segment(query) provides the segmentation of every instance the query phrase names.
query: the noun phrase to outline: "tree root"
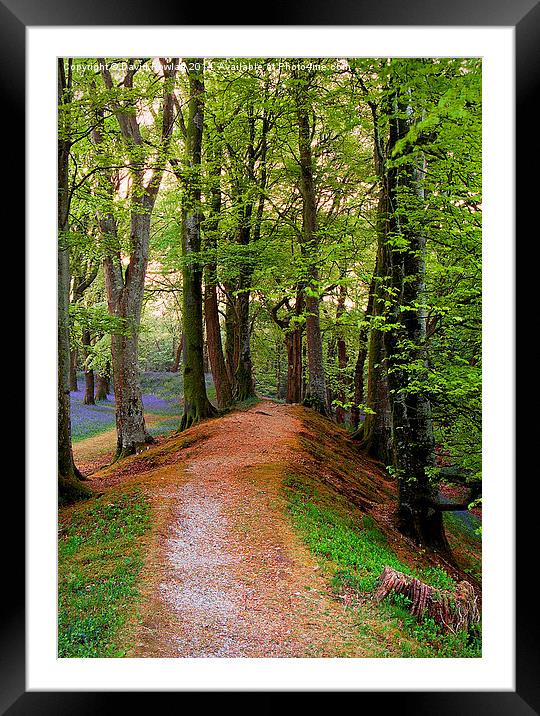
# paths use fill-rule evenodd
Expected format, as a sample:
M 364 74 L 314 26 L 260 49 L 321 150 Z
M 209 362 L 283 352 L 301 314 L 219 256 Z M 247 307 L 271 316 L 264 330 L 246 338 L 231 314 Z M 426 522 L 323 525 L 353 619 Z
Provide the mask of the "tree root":
M 372 597 L 379 602 L 391 593 L 402 594 L 410 600 L 410 611 L 419 621 L 425 616 L 431 617 L 444 631 L 455 633 L 461 630 L 467 631 L 480 622 L 480 616 L 477 604 L 477 598 L 473 586 L 467 581 L 458 582 L 455 592 L 437 589 L 418 580 L 395 570 L 389 566 L 385 566 L 378 580 Z
M 210 418 L 216 417 L 219 413 L 208 400 L 205 408 L 199 410 L 192 408 L 186 407 L 182 416 L 178 432 L 182 432 L 188 429 L 202 420 Z

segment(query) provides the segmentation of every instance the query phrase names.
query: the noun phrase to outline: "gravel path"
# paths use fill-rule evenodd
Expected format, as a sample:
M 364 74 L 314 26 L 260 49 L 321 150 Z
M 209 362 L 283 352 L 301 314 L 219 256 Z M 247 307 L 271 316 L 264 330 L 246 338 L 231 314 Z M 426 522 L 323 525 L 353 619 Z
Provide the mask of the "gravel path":
M 306 657 L 363 656 L 351 614 L 333 599 L 315 561 L 293 531 L 284 511 L 285 502 L 282 487 L 283 465 L 302 458 L 294 437 L 302 427 L 291 408 L 264 401 L 244 412 L 232 414 L 220 420 L 218 425 L 206 424 L 207 438 L 192 451 L 183 467 L 182 477 L 171 482 L 171 468 L 164 473 L 161 498 L 172 506 L 158 536 L 153 560 L 145 569 L 153 575 L 153 588 L 143 608 L 144 620 L 138 635 L 134 657 Z

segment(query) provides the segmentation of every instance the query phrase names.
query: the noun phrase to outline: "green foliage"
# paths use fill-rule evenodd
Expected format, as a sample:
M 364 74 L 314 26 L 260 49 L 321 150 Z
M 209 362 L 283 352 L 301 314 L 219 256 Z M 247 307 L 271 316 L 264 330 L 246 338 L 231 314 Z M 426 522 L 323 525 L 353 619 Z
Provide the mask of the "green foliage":
M 482 270 L 481 59 L 473 58 L 303 58 L 307 69 L 299 74 L 280 58 L 205 59 L 205 109 L 201 172 L 194 178 L 181 160 L 186 150 L 181 118 L 176 118 L 171 144 L 161 157 L 159 100 L 164 87 L 157 58 L 138 63 L 131 88 L 122 82 L 126 59 L 108 58 L 115 87 L 107 89 L 92 57 L 73 60 L 75 90 L 60 115 L 69 114 L 74 131 L 71 168 L 74 191 L 68 232 L 59 238 L 70 247 L 73 278 L 83 278 L 107 258 L 120 255 L 124 280 L 131 249 L 131 212 L 136 186 L 125 181 L 130 172 L 151 168 L 158 159 L 169 159 L 152 218 L 149 263 L 139 338 L 139 358 L 141 371 L 169 371 L 183 330 L 181 273 L 186 260 L 181 254 L 182 206 L 188 177 L 201 189 L 202 249 L 188 257 L 193 269 L 215 269 L 220 313 L 235 312 L 237 296 L 250 292 L 251 358 L 258 392 L 284 400 L 287 374 L 286 333 L 297 326 L 305 327 L 308 316 L 305 309 L 294 312 L 298 295 L 319 297 L 326 385 L 331 405 L 349 411 L 355 403 L 354 382 L 356 356 L 372 332 L 394 333 L 409 316 L 420 310 L 426 314 L 428 364 L 411 358 L 417 346 L 402 340 L 394 369 L 401 373 L 403 393 L 427 395 L 431 404 L 436 442 L 441 460 L 464 468 L 469 480 L 481 480 L 481 286 Z M 407 120 L 408 132 L 395 146 L 387 166 L 404 170 L 417 168 L 422 157 L 426 163 L 422 200 L 403 185 L 395 196 L 399 222 L 426 239 L 426 285 L 418 301 L 402 301 L 397 315 L 365 315 L 377 251 L 380 169 L 374 161 L 374 138 L 383 152 L 388 146 L 390 119 Z M 71 308 L 72 345 L 80 348 L 82 329 L 89 328 L 93 339 L 85 365 L 101 372 L 110 360 L 110 335 L 130 329 L 107 318 L 103 271 Z M 301 94 L 310 106 L 311 147 L 317 204 L 317 242 L 304 243 L 297 110 Z M 113 108 L 119 102 L 127 115 L 137 113 L 143 141 L 139 147 L 121 137 Z M 383 309 L 389 313 L 400 297 L 385 275 L 374 282 L 384 293 Z M 177 97 L 184 112 L 189 96 L 188 77 L 181 61 L 177 80 Z M 404 232 L 397 230 L 387 236 L 388 244 L 405 255 L 411 246 Z M 112 216 L 117 232 L 103 235 L 96 222 L 96 215 Z M 271 308 L 280 305 L 277 317 L 290 322 L 285 327 L 274 320 Z M 339 365 L 337 343 L 344 347 L 346 365 Z M 337 310 L 341 288 L 345 289 L 345 310 Z M 102 137 L 98 145 L 91 138 L 94 125 Z M 364 414 L 376 413 L 376 406 L 362 404 Z M 307 354 L 302 358 L 307 379 Z

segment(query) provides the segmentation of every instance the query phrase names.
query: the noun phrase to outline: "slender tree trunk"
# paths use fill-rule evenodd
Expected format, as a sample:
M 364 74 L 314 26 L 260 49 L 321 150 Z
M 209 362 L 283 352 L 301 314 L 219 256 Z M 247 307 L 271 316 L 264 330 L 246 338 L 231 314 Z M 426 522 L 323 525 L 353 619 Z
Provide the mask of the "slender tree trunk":
M 305 299 L 306 311 L 306 336 L 309 376 L 307 404 L 323 415 L 330 415 L 327 399 L 319 308 L 320 299 L 318 295 L 319 274 L 317 261 L 318 255 L 317 214 L 311 143 L 310 115 L 312 110 L 308 95 L 309 85 L 301 74 L 297 76 L 296 101 L 301 179 L 300 183 L 303 207 L 302 238 L 302 251 L 304 258 L 308 263 L 308 289 Z
M 231 282 L 226 282 L 225 287 L 227 298 L 225 316 L 225 357 L 227 372 L 232 393 L 236 395 L 236 367 L 238 360 L 238 333 L 236 315 L 236 306 L 232 296 L 234 289 Z
M 61 130 L 58 142 L 58 201 L 57 210 L 59 241 L 58 246 L 58 275 L 57 279 L 58 301 L 57 326 L 58 332 L 58 372 L 57 376 L 58 398 L 58 429 L 57 438 L 58 460 L 58 498 L 61 503 L 73 501 L 92 494 L 80 481 L 83 477 L 74 464 L 71 439 L 71 429 L 69 379 L 70 356 L 69 333 L 69 290 L 70 286 L 69 253 L 67 234 L 69 226 L 69 153 L 71 145 L 69 139 L 69 118 L 64 106 L 68 102 L 71 89 L 71 60 L 68 60 L 68 72 L 67 77 L 63 58 L 58 58 L 58 69 L 59 130 Z
M 353 404 L 351 410 L 351 424 L 354 430 L 358 430 L 360 421 L 360 410 L 359 406 L 364 404 L 364 367 L 367 355 L 367 345 L 365 333 L 362 330 L 360 333 L 359 348 L 355 365 L 353 380 Z
M 378 320 L 372 320 L 367 351 L 367 389 L 366 404 L 368 409 L 363 425 L 356 436 L 361 440 L 360 447 L 366 450 L 368 454 L 386 465 L 390 465 L 392 461 L 392 427 L 388 388 L 388 380 L 384 336 L 384 332 Z M 383 247 L 386 240 L 386 220 L 388 204 L 385 194 L 386 189 L 382 187 L 378 213 L 378 254 L 373 279 L 371 283 L 366 317 L 373 319 L 380 319 L 384 318 L 385 292 L 385 277 L 386 271 Z
M 175 357 L 173 363 L 171 367 L 171 372 L 175 373 L 179 371 L 180 363 L 184 345 L 185 339 L 184 333 L 182 332 L 179 343 L 176 349 L 175 353 Z
M 249 253 L 252 236 L 252 223 L 253 205 L 251 199 L 247 199 L 242 208 L 240 225 L 238 233 L 237 243 L 246 250 L 239 268 L 238 283 L 235 304 L 236 309 L 235 313 L 237 330 L 237 341 L 238 351 L 235 366 L 235 396 L 238 401 L 243 401 L 255 395 L 255 387 L 252 373 L 250 311 L 250 292 L 249 288 L 253 271 L 252 259 Z M 244 201 L 241 195 L 239 200 Z
M 217 294 L 217 288 L 214 282 L 207 281 L 205 288 L 205 298 L 204 302 L 208 352 L 214 385 L 216 390 L 216 399 L 219 408 L 225 408 L 231 405 L 233 400 L 232 392 L 224 356 L 221 335 Z
M 301 346 L 302 352 L 301 373 L 302 377 L 301 388 L 301 401 L 303 404 L 307 397 L 308 391 L 307 368 L 307 349 L 306 344 L 304 341 Z
M 286 403 L 302 403 L 302 329 L 298 327 L 285 334 L 285 342 L 287 353 L 287 382 Z
M 339 330 L 339 335 L 337 341 L 338 377 L 338 384 L 337 399 L 340 404 L 344 404 L 346 400 L 346 372 L 348 361 L 347 346 L 342 334 L 343 332 L 339 322 L 345 311 L 346 287 L 340 284 L 339 291 L 336 318 Z M 345 421 L 345 408 L 341 405 L 336 406 L 336 422 L 342 425 Z
M 282 394 L 282 344 L 278 341 L 275 346 L 275 367 L 276 389 L 276 399 L 280 400 L 282 397 L 281 392 Z
M 85 364 L 84 365 L 85 391 L 83 402 L 83 404 L 90 405 L 95 405 L 95 395 L 94 397 L 95 387 L 94 372 L 92 368 L 89 368 L 87 363 L 90 356 L 91 341 L 90 330 L 84 330 L 82 336 L 82 342 L 84 353 Z
M 206 266 L 205 275 L 204 308 L 208 353 L 216 395 L 218 408 L 222 409 L 231 405 L 233 401 L 233 393 L 223 352 L 217 289 L 217 263 L 216 259 L 217 241 L 217 235 L 219 227 L 219 216 L 221 209 L 221 188 L 219 183 L 221 174 L 221 164 L 218 153 L 212 159 L 209 173 L 213 180 L 210 192 L 210 206 L 211 216 L 207 222 L 205 234 L 207 247 L 211 252 L 211 259 Z
M 69 388 L 71 392 L 77 392 L 78 388 L 77 377 L 77 370 L 78 354 L 76 349 L 70 350 L 69 384 Z
M 297 285 L 294 309 L 290 306 L 288 297 L 283 298 L 277 305 L 270 309 L 270 315 L 277 326 L 284 332 L 284 343 L 287 355 L 287 379 L 285 399 L 287 403 L 302 403 L 303 365 L 303 348 L 302 339 L 304 327 L 299 319 L 303 312 L 304 301 L 303 294 L 303 285 Z M 288 312 L 284 318 L 279 318 L 278 311 L 282 306 L 286 306 Z
M 379 123 L 378 110 L 374 104 L 370 102 L 373 118 L 374 140 L 374 160 L 375 170 L 379 179 L 379 196 L 377 210 L 377 252 L 375 268 L 370 286 L 366 317 L 371 323 L 367 348 L 367 390 L 366 403 L 368 408 L 363 425 L 358 430 L 355 437 L 361 440 L 360 445 L 370 455 L 388 465 L 392 463 L 392 423 L 389 397 L 387 367 L 384 338 L 381 322 L 384 318 L 387 295 L 387 282 L 388 268 L 385 247 L 389 231 L 390 202 L 389 189 L 385 176 L 385 171 L 388 149 L 384 150 Z M 360 338 L 362 347 L 365 329 L 362 329 Z
M 200 172 L 203 129 L 204 98 L 203 70 L 193 70 L 189 67 L 203 67 L 203 60 L 199 58 L 187 59 L 190 97 L 188 103 L 188 118 L 186 132 L 187 163 L 192 171 L 185 183 L 182 212 L 182 250 L 184 258 L 183 275 L 183 305 L 184 329 L 186 338 L 184 356 L 184 410 L 179 430 L 184 430 L 200 420 L 213 416 L 216 411 L 208 399 L 206 389 L 203 360 L 202 269 L 199 257 L 201 247 Z
M 264 207 L 267 176 L 266 158 L 267 150 L 267 136 L 269 125 L 269 118 L 266 105 L 264 105 L 261 132 L 258 142 L 260 154 L 259 159 L 261 167 L 260 174 L 257 178 L 255 168 L 257 151 L 255 146 L 256 120 L 252 102 L 247 106 L 249 134 L 249 141 L 247 149 L 247 177 L 249 182 L 247 191 L 240 181 L 237 188 L 241 209 L 240 214 L 241 218 L 238 233 L 238 243 L 245 251 L 239 268 L 238 285 L 236 296 L 236 318 L 238 333 L 238 351 L 235 376 L 235 398 L 240 401 L 255 397 L 255 385 L 251 355 L 250 286 L 254 268 L 253 251 L 260 237 L 260 230 Z M 267 75 L 263 98 L 263 104 L 268 95 L 268 75 Z M 257 202 L 253 195 L 254 187 L 260 192 Z
M 238 319 L 238 341 L 239 345 L 238 360 L 235 377 L 236 389 L 236 400 L 243 401 L 255 395 L 255 389 L 252 371 L 252 366 L 250 342 L 249 292 L 245 291 L 237 296 L 236 307 Z
M 331 335 L 327 342 L 326 360 L 328 366 L 334 366 L 337 355 L 337 339 L 335 335 Z M 333 383 L 333 380 L 326 382 L 326 387 L 327 403 L 329 407 L 330 413 L 332 413 L 334 409 L 333 402 L 336 396 Z

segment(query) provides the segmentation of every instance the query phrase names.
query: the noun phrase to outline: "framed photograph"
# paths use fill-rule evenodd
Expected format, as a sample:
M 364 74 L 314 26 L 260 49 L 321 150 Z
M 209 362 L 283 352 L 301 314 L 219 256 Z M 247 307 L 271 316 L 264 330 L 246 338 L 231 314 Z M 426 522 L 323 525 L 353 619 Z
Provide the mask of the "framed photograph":
M 514 348 L 516 215 L 535 206 L 534 185 L 524 179 L 525 156 L 531 161 L 529 138 L 536 137 L 532 104 L 538 93 L 538 41 L 540 37 L 540 10 L 533 0 L 508 7 L 484 0 L 470 7 L 463 4 L 392 3 L 381 9 L 363 2 L 353 8 L 313 6 L 306 17 L 292 7 L 285 18 L 268 17 L 269 25 L 232 25 L 221 8 L 215 18 L 225 24 L 200 25 L 192 12 L 139 5 L 45 6 L 19 0 L 3 0 L 0 10 L 3 43 L 0 69 L 10 193 L 19 197 L 26 186 L 27 385 L 26 499 L 21 484 L 10 484 L 10 503 L 25 506 L 26 539 L 10 537 L 6 568 L 11 580 L 2 628 L 2 714 L 109 712 L 130 692 L 147 703 L 157 695 L 173 698 L 176 692 L 359 692 L 362 699 L 414 714 L 540 713 L 539 665 L 529 564 L 534 518 L 526 512 L 535 486 L 517 491 L 515 416 Z M 138 79 L 148 66 L 150 100 L 146 110 L 137 105 L 144 125 L 140 145 L 156 149 L 152 121 L 163 128 L 160 141 L 166 141 L 167 97 L 159 106 L 161 86 L 172 80 L 166 58 L 182 58 L 185 106 L 169 96 L 171 110 L 184 126 L 177 128 L 196 157 L 197 105 L 197 61 L 225 85 L 229 71 L 258 73 L 263 62 L 267 78 L 281 67 L 293 77 L 292 94 L 302 91 L 305 76 L 285 67 L 301 58 L 320 58 L 322 72 L 355 72 L 355 63 L 340 58 L 358 58 L 357 88 L 366 98 L 366 123 L 374 104 L 365 77 L 381 77 L 388 70 L 367 62 L 390 57 L 406 66 L 421 58 L 440 58 L 450 66 L 427 78 L 434 83 L 454 72 L 451 59 L 478 60 L 481 114 L 482 304 L 482 470 L 484 477 L 482 543 L 482 650 L 455 651 L 438 658 L 436 653 L 374 649 L 361 659 L 344 647 L 333 652 L 318 644 L 315 627 L 304 651 L 195 650 L 173 653 L 141 639 L 139 652 L 59 649 L 58 617 L 57 398 L 57 299 L 58 139 L 59 58 L 74 60 L 62 66 L 81 83 L 75 91 L 89 92 L 93 112 L 100 113 L 98 96 L 106 97 L 111 142 L 124 133 L 127 147 L 137 144 L 119 105 L 115 116 L 116 88 L 132 89 L 130 70 L 119 66 L 120 59 L 137 58 Z M 101 155 L 117 194 L 119 222 L 130 221 L 127 197 L 132 185 L 126 172 L 143 150 L 120 160 L 95 128 L 88 130 L 89 144 Z M 293 302 L 261 289 L 257 294 L 262 309 L 277 326 Z M 300 165 L 310 141 L 302 145 L 302 103 L 298 99 L 294 113 L 300 132 L 279 139 Z M 194 529 L 190 539 L 212 562 L 211 546 L 219 532 L 219 520 L 210 513 L 206 533 Z M 342 122 L 352 134 L 364 131 L 351 121 L 338 90 L 334 104 L 328 104 L 329 128 Z M 167 167 L 172 189 L 180 182 L 183 196 L 189 195 L 185 158 L 173 159 Z M 265 188 L 260 190 L 278 222 L 290 222 L 294 212 Z M 247 82 L 237 95 L 227 94 L 231 123 L 250 95 Z M 305 227 L 308 190 L 304 171 L 295 200 Z M 216 119 L 216 142 L 233 162 L 234 148 L 222 126 Z M 239 217 L 232 190 L 223 191 L 226 225 Z M 187 357 L 190 338 L 173 333 L 164 339 Z M 350 574 L 343 568 L 339 599 L 351 600 Z M 249 524 L 238 519 L 234 528 L 239 551 Z M 218 588 L 204 618 L 225 607 Z M 534 442 L 530 425 L 519 437 L 524 454 Z M 26 126 L 26 165 L 22 161 L 22 141 L 8 140 Z M 103 85 L 93 86 L 88 58 L 96 62 Z M 95 199 L 98 232 L 105 226 L 102 199 Z M 152 179 L 147 173 L 141 181 L 142 194 L 151 192 Z M 272 375 L 272 389 L 280 399 L 280 373 Z M 212 481 L 212 467 L 205 463 L 199 479 Z M 258 407 L 258 419 L 271 419 L 272 408 Z M 84 164 L 84 180 L 102 172 Z M 327 181 L 333 192 L 339 182 L 328 169 Z M 164 226 L 170 219 L 166 204 L 159 206 Z M 474 153 L 454 136 L 456 151 Z M 287 558 L 278 555 L 276 570 L 287 569 Z M 279 193 L 281 164 L 272 178 Z M 333 404 L 340 406 L 339 376 Z M 352 150 L 344 146 L 335 166 Z M 189 507 L 180 518 L 189 526 Z M 339 300 L 339 279 L 331 289 Z M 307 137 L 312 115 L 305 113 Z M 191 645 L 204 638 L 199 630 Z M 105 190 L 90 180 L 98 194 Z M 479 210 L 471 197 L 471 212 Z

